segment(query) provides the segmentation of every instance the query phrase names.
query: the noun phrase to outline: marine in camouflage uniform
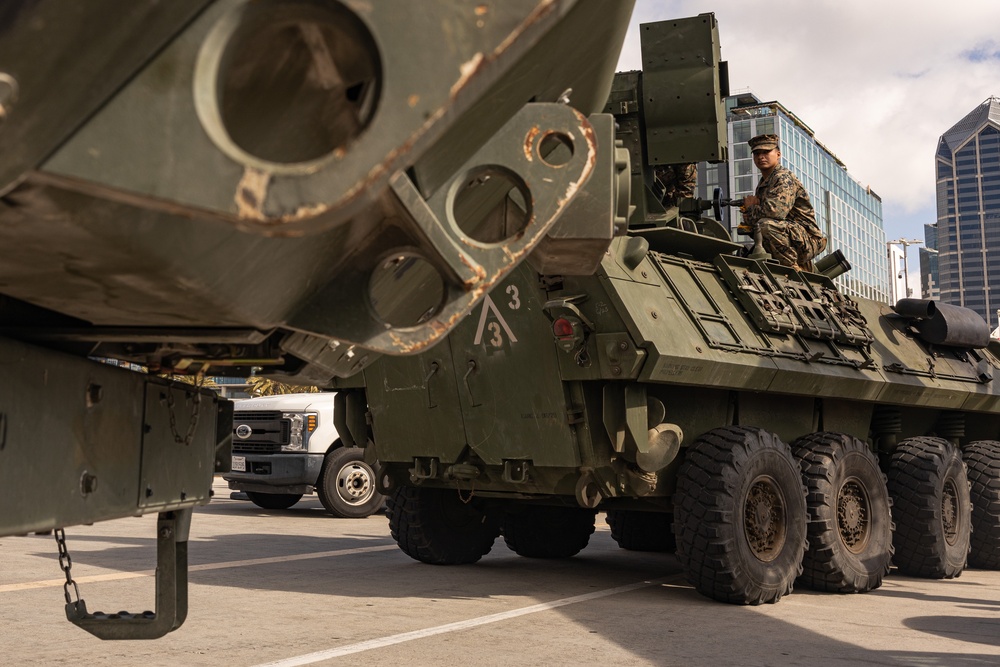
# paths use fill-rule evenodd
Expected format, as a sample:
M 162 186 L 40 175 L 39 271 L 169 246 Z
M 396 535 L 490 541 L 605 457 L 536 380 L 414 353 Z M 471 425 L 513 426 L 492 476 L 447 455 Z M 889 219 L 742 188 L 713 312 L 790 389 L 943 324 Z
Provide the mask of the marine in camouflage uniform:
M 827 240 L 817 225 L 815 213 L 808 194 L 802 184 L 791 171 L 776 162 L 781 155 L 777 135 L 766 134 L 753 137 L 749 143 L 755 157 L 754 161 L 762 172 L 762 178 L 755 191 L 756 203 L 751 203 L 742 209 L 745 228 L 740 230 L 751 232 L 756 228 L 760 229 L 764 249 L 781 264 L 808 271 L 814 270 L 812 259 L 826 248 Z M 762 166 L 762 159 L 766 165 L 768 159 L 774 162 L 770 168 Z M 766 157 L 771 150 L 776 150 L 776 156 Z
M 683 198 L 694 198 L 697 182 L 697 163 L 682 163 L 654 167 L 654 175 L 663 187 L 663 194 L 660 200 L 664 207 L 677 206 L 678 201 Z

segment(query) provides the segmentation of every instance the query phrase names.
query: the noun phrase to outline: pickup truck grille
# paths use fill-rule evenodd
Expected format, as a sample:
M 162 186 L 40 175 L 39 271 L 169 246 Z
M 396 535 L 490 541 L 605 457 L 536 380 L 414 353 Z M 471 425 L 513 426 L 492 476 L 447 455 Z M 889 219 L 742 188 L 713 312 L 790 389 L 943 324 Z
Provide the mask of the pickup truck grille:
M 235 411 L 234 416 L 234 434 L 232 452 L 237 453 L 278 453 L 282 445 L 288 444 L 290 428 L 289 422 L 281 418 L 281 413 L 277 411 Z M 241 426 L 249 426 L 253 431 L 249 437 L 242 438 L 237 435 Z

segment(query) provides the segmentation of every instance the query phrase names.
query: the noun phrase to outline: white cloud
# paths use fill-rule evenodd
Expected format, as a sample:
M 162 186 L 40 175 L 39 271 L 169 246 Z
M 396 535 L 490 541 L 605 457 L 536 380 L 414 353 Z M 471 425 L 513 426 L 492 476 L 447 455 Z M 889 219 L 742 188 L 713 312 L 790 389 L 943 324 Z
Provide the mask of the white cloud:
M 732 90 L 749 89 L 764 100 L 778 100 L 811 127 L 819 140 L 842 159 L 855 179 L 871 187 L 883 198 L 888 216 L 892 210 L 915 218 L 906 233 L 922 237 L 921 224 L 933 221 L 935 189 L 934 155 L 938 138 L 988 97 L 1000 94 L 1000 3 L 995 0 L 954 0 L 944 3 L 921 0 L 774 0 L 764 4 L 730 0 L 708 3 L 691 0 L 637 0 L 632 24 L 624 46 L 619 69 L 641 68 L 637 24 L 713 11 L 718 19 L 723 58 L 729 62 Z

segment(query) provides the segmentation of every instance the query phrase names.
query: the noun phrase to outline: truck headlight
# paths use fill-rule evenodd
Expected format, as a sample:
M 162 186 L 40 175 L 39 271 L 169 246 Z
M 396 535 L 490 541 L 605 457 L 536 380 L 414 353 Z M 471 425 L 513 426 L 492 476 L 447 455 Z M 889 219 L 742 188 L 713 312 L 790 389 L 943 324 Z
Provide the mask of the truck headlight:
M 280 450 L 284 452 L 297 451 L 307 451 L 309 436 L 318 426 L 318 413 L 312 412 L 288 412 L 282 413 L 281 418 L 288 423 L 288 439 L 287 444 L 282 444 Z
M 305 442 L 304 433 L 304 427 L 305 419 L 303 414 L 299 413 L 282 413 L 281 417 L 288 425 L 288 437 L 287 444 L 281 444 L 280 451 L 300 451 L 304 449 Z

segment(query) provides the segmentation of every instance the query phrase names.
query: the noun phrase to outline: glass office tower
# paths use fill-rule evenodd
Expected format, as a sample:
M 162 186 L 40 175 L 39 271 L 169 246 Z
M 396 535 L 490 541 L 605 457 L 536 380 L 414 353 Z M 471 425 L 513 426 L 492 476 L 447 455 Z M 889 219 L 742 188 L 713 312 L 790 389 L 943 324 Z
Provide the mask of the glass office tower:
M 728 162 L 715 165 L 706 163 L 699 166 L 699 197 L 710 197 L 714 187 L 721 187 L 725 196 L 738 198 L 754 192 L 761 175 L 753 165 L 748 140 L 755 135 L 772 133 L 779 135 L 782 155 L 781 163 L 795 173 L 809 194 L 817 215 L 817 223 L 829 239 L 827 251 L 841 249 L 853 267 L 851 271 L 835 280 L 841 290 L 848 294 L 885 302 L 890 300 L 885 234 L 882 223 L 882 200 L 876 193 L 850 176 L 844 163 L 816 139 L 812 130 L 791 112 L 776 101 L 762 102 L 751 93 L 743 93 L 726 98 L 729 154 Z M 735 239 L 742 242 L 749 239 L 734 234 L 741 214 L 733 208 L 723 216 Z
M 938 279 L 941 300 L 946 303 L 965 306 L 978 312 L 993 326 L 996 322 L 995 312 L 1000 306 L 1000 98 L 991 96 L 940 137 L 936 154 Z

